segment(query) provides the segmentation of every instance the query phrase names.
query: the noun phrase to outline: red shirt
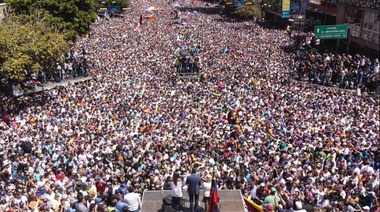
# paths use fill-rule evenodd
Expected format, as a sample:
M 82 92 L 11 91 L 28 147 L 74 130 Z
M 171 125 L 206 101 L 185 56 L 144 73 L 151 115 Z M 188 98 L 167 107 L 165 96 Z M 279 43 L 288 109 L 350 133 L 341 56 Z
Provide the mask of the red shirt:
M 103 194 L 105 191 L 106 187 L 106 183 L 102 180 L 100 180 L 100 181 L 96 183 L 97 191 L 101 194 Z

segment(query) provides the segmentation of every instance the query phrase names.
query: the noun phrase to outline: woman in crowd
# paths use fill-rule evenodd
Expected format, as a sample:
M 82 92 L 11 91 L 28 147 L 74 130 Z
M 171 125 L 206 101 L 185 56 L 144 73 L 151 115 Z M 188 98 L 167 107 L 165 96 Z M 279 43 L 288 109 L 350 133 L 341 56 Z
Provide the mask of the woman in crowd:
M 173 176 L 173 179 L 171 183 L 171 189 L 172 203 L 172 207 L 175 209 L 179 208 L 178 209 L 178 211 L 181 211 L 181 206 L 182 208 L 181 201 L 181 200 L 183 196 L 182 192 L 183 186 L 180 176 L 178 172 L 175 172 Z

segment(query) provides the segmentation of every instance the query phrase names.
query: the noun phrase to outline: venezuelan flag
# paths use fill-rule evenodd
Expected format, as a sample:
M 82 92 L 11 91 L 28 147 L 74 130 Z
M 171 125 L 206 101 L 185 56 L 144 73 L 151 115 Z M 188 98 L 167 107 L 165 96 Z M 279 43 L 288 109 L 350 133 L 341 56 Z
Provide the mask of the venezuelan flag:
M 219 200 L 218 193 L 217 184 L 215 179 L 213 177 L 210 193 L 210 198 L 209 207 L 208 211 L 211 212 L 220 212 L 218 205 Z
M 262 207 L 258 205 L 252 201 L 245 197 L 244 196 L 244 201 L 246 205 L 249 212 L 261 212 L 263 211 Z

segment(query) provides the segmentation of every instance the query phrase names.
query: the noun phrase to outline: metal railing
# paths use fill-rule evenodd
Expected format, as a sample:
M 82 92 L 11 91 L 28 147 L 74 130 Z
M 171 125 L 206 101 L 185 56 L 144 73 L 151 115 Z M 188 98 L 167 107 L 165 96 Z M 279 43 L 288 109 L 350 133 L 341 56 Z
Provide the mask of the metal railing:
M 341 4 L 344 4 L 354 6 L 361 8 L 378 9 L 380 9 L 380 2 L 377 0 L 339 0 L 340 5 Z
M 361 39 L 368 41 L 373 42 L 378 45 L 379 45 L 379 32 L 377 32 L 372 30 L 364 29 L 363 27 L 362 32 L 361 36 L 363 38 Z
M 350 35 L 354 37 L 360 38 L 366 41 L 375 43 L 375 44 L 379 45 L 380 43 L 379 39 L 380 33 L 377 31 L 375 31 L 363 28 L 363 30 L 361 27 L 354 24 L 348 24 L 348 25 L 350 29 Z

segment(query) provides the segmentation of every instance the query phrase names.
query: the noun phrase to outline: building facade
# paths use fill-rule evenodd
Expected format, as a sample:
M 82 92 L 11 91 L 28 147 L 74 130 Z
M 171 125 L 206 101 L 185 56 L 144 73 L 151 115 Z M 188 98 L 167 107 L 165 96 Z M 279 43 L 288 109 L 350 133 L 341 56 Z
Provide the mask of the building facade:
M 347 24 L 349 28 L 348 44 L 351 51 L 361 48 L 375 54 L 377 56 L 379 56 L 380 47 L 379 37 L 380 13 L 379 15 L 380 4 L 380 0 L 339 0 L 337 10 L 337 24 Z
M 7 10 L 5 2 L 5 0 L 0 0 L 0 21 L 4 19 L 7 15 Z

